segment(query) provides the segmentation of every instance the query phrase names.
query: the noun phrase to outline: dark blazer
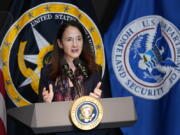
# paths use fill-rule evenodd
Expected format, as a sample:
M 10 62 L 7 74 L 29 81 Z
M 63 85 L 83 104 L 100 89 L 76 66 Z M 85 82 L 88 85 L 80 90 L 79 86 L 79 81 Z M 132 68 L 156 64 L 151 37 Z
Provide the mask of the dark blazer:
M 48 74 L 50 66 L 49 64 L 48 66 L 47 66 L 43 68 L 42 67 L 41 74 L 39 85 L 39 89 L 38 102 L 43 102 L 42 91 L 45 86 L 48 90 L 49 84 L 55 85 L 54 84 L 54 82 L 48 79 Z M 93 91 L 99 81 L 101 81 L 101 73 L 94 73 L 86 79 L 83 83 L 84 88 L 85 92 L 85 95 L 89 95 L 90 92 L 94 92 Z M 102 93 L 102 97 L 104 97 L 103 95 L 103 91 Z

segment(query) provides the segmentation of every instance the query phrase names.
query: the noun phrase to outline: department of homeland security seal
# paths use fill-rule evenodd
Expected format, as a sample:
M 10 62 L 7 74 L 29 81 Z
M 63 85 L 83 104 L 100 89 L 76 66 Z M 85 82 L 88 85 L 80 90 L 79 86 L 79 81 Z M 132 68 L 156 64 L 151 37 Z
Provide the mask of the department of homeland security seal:
M 4 38 L 1 46 L 1 50 L 3 67 L 2 66 L 6 88 L 8 95 L 12 101 L 16 106 L 23 106 L 28 105 L 35 101 L 38 93 L 39 80 L 40 76 L 40 70 L 44 65 L 48 64 L 51 54 L 53 47 L 53 42 L 56 36 L 56 33 L 60 25 L 64 21 L 74 20 L 75 21 L 79 21 L 82 25 L 87 35 L 88 41 L 93 54 L 94 54 L 96 59 L 96 63 L 102 66 L 104 70 L 105 65 L 103 44 L 100 33 L 95 24 L 87 14 L 74 5 L 66 3 L 60 2 L 48 2 L 36 6 L 30 9 L 20 16 L 12 25 L 7 32 Z
M 90 130 L 96 127 L 101 122 L 103 115 L 103 108 L 99 100 L 93 97 L 89 96 L 82 96 L 74 101 L 70 111 L 70 117 L 74 125 L 78 128 L 82 130 Z
M 164 18 L 160 16 L 153 15 L 151 16 L 147 16 L 139 18 L 135 20 L 126 26 L 119 34 L 113 46 L 112 55 L 112 63 L 115 74 L 120 84 L 122 84 L 127 90 L 133 94 L 142 98 L 149 99 L 158 99 L 165 95 L 165 94 L 169 92 L 170 88 L 179 80 L 180 76 L 180 34 L 178 29 L 170 22 Z

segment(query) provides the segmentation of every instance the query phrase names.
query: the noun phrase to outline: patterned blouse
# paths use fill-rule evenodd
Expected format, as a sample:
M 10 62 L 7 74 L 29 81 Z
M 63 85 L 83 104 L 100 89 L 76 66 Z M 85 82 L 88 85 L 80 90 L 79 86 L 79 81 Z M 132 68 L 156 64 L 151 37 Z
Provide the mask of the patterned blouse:
M 57 101 L 68 101 L 73 100 L 79 97 L 77 88 L 75 87 L 70 87 L 69 84 L 69 80 L 66 78 L 60 78 L 60 77 L 56 79 L 54 87 L 54 100 Z M 83 84 L 83 77 L 84 76 L 80 75 L 76 77 L 76 79 L 79 84 L 81 88 L 82 92 L 81 94 L 84 95 L 84 88 L 82 84 Z

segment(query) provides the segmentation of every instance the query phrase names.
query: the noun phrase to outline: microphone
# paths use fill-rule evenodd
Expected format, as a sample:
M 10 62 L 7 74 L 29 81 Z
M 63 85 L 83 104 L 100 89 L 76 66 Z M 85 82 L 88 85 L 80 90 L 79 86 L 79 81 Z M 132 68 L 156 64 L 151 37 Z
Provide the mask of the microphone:
M 69 68 L 69 66 L 65 59 L 63 59 L 61 63 L 61 64 L 63 71 L 66 75 L 72 82 L 77 89 L 77 90 L 79 97 L 82 96 L 82 90 L 77 80 L 73 74 L 73 72 L 71 68 Z
M 79 68 L 85 80 L 86 79 L 88 78 L 88 74 L 87 74 L 85 66 L 84 67 L 80 59 L 78 58 L 77 58 L 73 60 L 74 65 Z
M 69 66 L 65 60 L 63 59 L 61 64 L 63 71 L 67 76 L 68 77 L 69 77 L 72 82 L 75 80 L 75 77 L 74 77 L 72 69 L 69 68 Z

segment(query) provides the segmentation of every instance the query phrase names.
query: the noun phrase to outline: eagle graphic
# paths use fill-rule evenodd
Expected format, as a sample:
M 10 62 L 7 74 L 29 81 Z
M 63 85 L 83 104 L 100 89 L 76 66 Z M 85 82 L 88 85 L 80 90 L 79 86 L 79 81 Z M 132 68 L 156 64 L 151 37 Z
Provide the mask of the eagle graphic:
M 149 78 L 153 79 L 157 82 L 160 82 L 163 78 L 165 76 L 173 70 L 179 70 L 179 68 L 172 59 L 171 57 L 172 55 L 167 43 L 162 35 L 160 23 L 157 26 L 156 30 L 150 33 L 145 33 L 137 36 L 133 42 L 132 43 L 131 49 L 134 53 L 133 59 L 137 58 L 138 57 L 139 59 L 138 64 L 138 68 L 139 68 L 144 71 L 143 74 L 143 78 Z

